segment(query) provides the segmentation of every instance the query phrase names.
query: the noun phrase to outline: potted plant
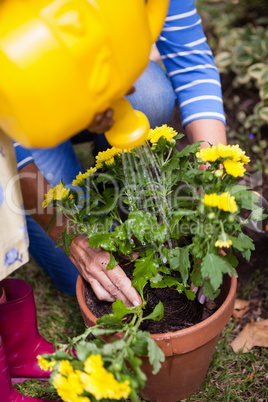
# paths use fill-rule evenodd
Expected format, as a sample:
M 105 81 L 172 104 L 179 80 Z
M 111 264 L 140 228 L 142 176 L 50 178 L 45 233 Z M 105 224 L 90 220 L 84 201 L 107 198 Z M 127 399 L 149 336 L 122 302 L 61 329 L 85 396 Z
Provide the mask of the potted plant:
M 88 327 L 83 335 L 69 341 L 69 349 L 76 348 L 76 355 L 65 353 L 66 344 L 51 355 L 45 355 L 39 358 L 41 367 L 53 369 L 50 381 L 64 401 L 117 400 L 130 398 L 135 401 L 139 400 L 138 394 L 147 399 L 161 401 L 178 401 L 195 392 L 205 378 L 219 335 L 231 316 L 235 297 L 237 260 L 233 252 L 240 252 L 248 260 L 254 246 L 252 240 L 242 232 L 242 227 L 249 219 L 262 220 L 262 210 L 258 204 L 258 197 L 247 187 L 236 183 L 246 172 L 244 166 L 250 160 L 238 146 L 225 146 L 221 144 L 200 149 L 200 142 L 187 146 L 180 152 L 175 145 L 183 135 L 177 134 L 173 128 L 165 125 L 150 131 L 145 145 L 128 151 L 112 148 L 98 154 L 96 158 L 96 165 L 74 179 L 72 189 L 67 189 L 62 182 L 47 193 L 43 206 L 53 205 L 70 220 L 58 244 L 64 244 L 66 253 L 74 236 L 81 233 L 86 234 L 90 245 L 110 252 L 110 261 L 106 269 L 112 269 L 119 262 L 125 261 L 123 266 L 143 300 L 142 306 L 127 307 L 120 299 L 113 303 L 101 302 L 97 305 L 95 314 L 90 311 L 86 302 L 86 296 L 95 299 L 89 287 L 80 276 L 77 282 L 77 295 L 84 320 Z M 160 327 L 165 322 L 169 308 L 174 308 L 169 316 L 173 318 L 164 330 Z

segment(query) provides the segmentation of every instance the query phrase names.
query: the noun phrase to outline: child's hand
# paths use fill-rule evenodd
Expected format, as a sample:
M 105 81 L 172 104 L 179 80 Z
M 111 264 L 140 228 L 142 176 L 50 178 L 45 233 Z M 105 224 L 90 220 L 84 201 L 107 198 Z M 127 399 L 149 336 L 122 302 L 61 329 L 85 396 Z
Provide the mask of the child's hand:
M 105 111 L 106 112 L 96 114 L 93 121 L 91 122 L 90 126 L 87 127 L 88 131 L 99 134 L 103 133 L 109 130 L 112 126 L 114 122 L 113 119 L 113 110 L 110 108 Z
M 87 127 L 88 131 L 92 132 L 93 133 L 101 134 L 111 129 L 112 126 L 114 122 L 113 117 L 113 110 L 114 109 L 110 108 L 105 111 L 106 112 L 96 114 L 93 120 L 89 126 Z M 135 88 L 136 87 L 132 86 L 126 95 L 130 95 L 134 93 L 135 92 Z

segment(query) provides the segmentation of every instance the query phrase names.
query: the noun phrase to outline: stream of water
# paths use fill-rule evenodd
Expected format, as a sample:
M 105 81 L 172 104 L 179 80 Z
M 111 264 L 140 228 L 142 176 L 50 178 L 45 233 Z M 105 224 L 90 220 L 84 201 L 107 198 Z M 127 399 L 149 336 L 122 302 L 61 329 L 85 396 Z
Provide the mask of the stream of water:
M 158 223 L 163 223 L 165 225 L 167 233 L 167 241 L 170 248 L 172 247 L 169 232 L 169 214 L 171 210 L 171 207 L 166 195 L 166 191 L 163 180 L 164 181 L 158 161 L 152 152 L 149 145 L 145 143 L 145 144 L 130 151 L 126 150 L 122 151 L 122 159 L 124 175 L 124 182 L 125 192 L 128 202 L 130 211 L 144 211 L 155 215 Z M 155 247 L 156 244 L 153 238 L 153 231 L 155 228 L 151 224 L 150 233 L 151 242 Z M 161 249 L 158 250 L 163 263 L 165 263 L 166 259 L 162 254 Z

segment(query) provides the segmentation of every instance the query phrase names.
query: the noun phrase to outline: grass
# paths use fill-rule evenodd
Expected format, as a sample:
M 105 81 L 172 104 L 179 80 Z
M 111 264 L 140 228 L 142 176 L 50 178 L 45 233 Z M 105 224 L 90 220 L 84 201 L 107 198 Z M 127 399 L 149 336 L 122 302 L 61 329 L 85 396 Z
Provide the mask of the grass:
M 184 401 L 214 401 L 261 402 L 268 401 L 268 376 L 267 372 L 268 356 L 268 349 L 257 347 L 248 353 L 235 354 L 229 345 L 237 334 L 237 324 L 231 319 L 222 333 L 218 343 L 205 381 L 199 391 Z M 38 264 L 31 259 L 29 263 L 15 272 L 12 276 L 26 280 L 32 285 L 34 292 L 38 317 L 39 332 L 48 340 L 68 341 L 68 337 L 74 337 L 84 331 L 84 324 L 76 298 L 63 293 L 56 289 L 50 279 Z M 59 400 L 56 394 L 49 392 L 48 383 L 40 381 L 27 381 L 15 386 L 18 391 L 28 396 L 53 400 Z M 252 280 L 248 282 L 249 290 L 257 276 L 253 273 Z M 259 275 L 257 283 L 261 282 Z

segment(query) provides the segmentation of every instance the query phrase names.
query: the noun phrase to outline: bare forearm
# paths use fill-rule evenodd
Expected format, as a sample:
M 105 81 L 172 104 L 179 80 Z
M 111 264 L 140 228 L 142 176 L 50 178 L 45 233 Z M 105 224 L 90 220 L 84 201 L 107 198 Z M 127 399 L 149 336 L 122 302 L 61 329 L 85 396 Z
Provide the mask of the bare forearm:
M 50 207 L 45 209 L 41 206 L 44 200 L 44 194 L 47 193 L 51 186 L 33 162 L 31 162 L 23 167 L 19 172 L 22 195 L 23 195 L 24 208 L 27 213 L 46 231 L 56 211 L 56 208 Z M 54 222 L 49 231 L 49 236 L 55 241 L 59 238 L 66 225 L 66 218 L 57 214 L 57 218 Z
M 190 143 L 193 143 L 197 141 L 205 141 L 201 143 L 201 148 L 207 147 L 210 144 L 216 145 L 219 143 L 226 145 L 227 141 L 226 136 L 226 132 L 224 123 L 222 121 L 214 119 L 198 119 L 200 120 L 195 120 L 189 123 L 185 126 L 187 137 Z

